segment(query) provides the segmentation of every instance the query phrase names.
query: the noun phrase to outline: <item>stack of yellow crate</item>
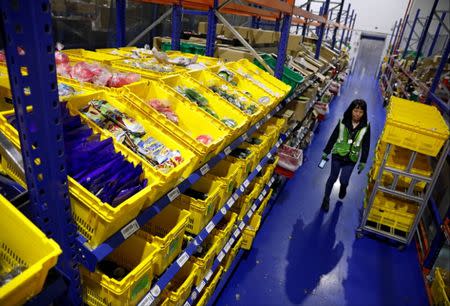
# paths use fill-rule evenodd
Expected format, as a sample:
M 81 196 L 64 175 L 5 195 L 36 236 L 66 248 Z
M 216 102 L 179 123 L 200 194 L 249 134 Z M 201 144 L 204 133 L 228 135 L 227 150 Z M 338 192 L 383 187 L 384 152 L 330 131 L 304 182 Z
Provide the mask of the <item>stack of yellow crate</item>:
M 429 159 L 437 155 L 447 139 L 449 134 L 448 128 L 442 116 L 435 107 L 394 97 L 392 97 L 389 106 L 386 123 L 382 136 L 377 145 L 373 166 L 369 175 L 369 184 L 366 192 L 365 205 L 368 203 L 375 181 L 378 176 L 387 145 L 391 144 L 391 148 L 384 166 L 403 171 L 407 170 L 408 164 L 412 153 L 417 152 L 416 158 L 409 172 L 430 178 L 433 173 Z M 389 196 L 381 191 L 377 191 L 368 218 L 367 225 L 382 231 L 399 236 L 406 237 L 411 229 L 419 208 L 418 204 L 395 196 Z M 412 182 L 412 178 L 399 175 L 396 187 L 397 191 L 406 192 Z M 394 180 L 394 173 L 385 170 L 381 175 L 380 186 L 390 187 Z M 414 193 L 421 193 L 425 191 L 428 182 L 417 180 L 413 188 Z

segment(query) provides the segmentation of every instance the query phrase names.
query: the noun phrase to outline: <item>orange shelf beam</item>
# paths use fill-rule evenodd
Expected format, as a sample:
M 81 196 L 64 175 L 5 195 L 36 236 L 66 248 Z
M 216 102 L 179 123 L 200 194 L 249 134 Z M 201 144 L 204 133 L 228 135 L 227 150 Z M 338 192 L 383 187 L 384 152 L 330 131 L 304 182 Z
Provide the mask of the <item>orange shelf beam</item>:
M 298 7 L 294 7 L 293 10 L 293 14 L 294 16 L 298 16 L 313 20 L 317 21 L 320 23 L 326 23 L 328 19 L 323 16 L 317 15 L 312 13 L 308 11 Z

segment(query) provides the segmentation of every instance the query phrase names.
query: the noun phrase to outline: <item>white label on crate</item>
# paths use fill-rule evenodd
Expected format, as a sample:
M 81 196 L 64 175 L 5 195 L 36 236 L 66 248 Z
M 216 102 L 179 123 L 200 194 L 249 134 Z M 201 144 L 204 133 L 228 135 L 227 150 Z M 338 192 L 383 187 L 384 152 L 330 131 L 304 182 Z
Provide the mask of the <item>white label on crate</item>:
M 176 262 L 177 262 L 177 263 L 181 268 L 184 265 L 189 258 L 189 255 L 185 252 L 183 252 L 179 257 Z
M 222 251 L 218 254 L 217 259 L 220 263 L 223 259 L 225 255 L 226 254 Z
M 213 271 L 210 269 L 207 273 L 205 277 L 205 278 L 208 282 L 213 274 Z
M 256 203 L 255 205 L 254 203 L 251 208 L 254 212 L 255 211 L 257 207 Z
M 236 201 L 239 197 L 239 195 L 235 193 L 233 195 L 233 199 Z
M 208 164 L 204 164 L 206 165 L 203 165 L 200 169 L 201 174 L 204 175 L 208 172 L 209 172 L 210 169 Z
M 139 306 L 149 306 L 154 302 L 154 298 L 151 293 L 147 293 L 147 294 L 141 301 L 138 305 Z
M 245 132 L 242 136 L 243 141 L 246 141 L 248 138 L 247 132 L 246 134 Z
M 267 155 L 267 156 L 269 159 L 272 158 L 272 154 L 269 152 Z
M 206 284 L 204 280 L 202 280 L 200 284 L 199 285 L 198 287 L 197 285 L 197 291 L 200 293 L 203 289 Z
M 206 227 L 206 231 L 209 233 L 214 229 L 215 225 L 216 224 L 212 221 L 210 221 Z
M 235 201 L 233 198 L 230 198 L 227 202 L 227 206 L 230 208 L 234 205 Z
M 261 202 L 263 200 L 263 196 L 261 193 L 258 198 L 259 201 Z
M 246 190 L 245 189 L 243 185 L 241 185 L 240 188 L 239 188 L 242 193 Z
M 225 148 L 224 151 L 225 154 L 228 155 L 231 153 L 231 149 L 229 146 Z
M 191 304 L 187 301 L 186 301 L 183 306 L 191 306 Z
M 239 236 L 241 231 L 238 229 L 237 228 L 233 234 L 236 238 Z
M 251 211 L 248 211 L 247 216 L 249 218 L 253 215 L 253 211 L 249 210 Z
M 235 238 L 231 237 L 229 241 L 231 247 L 231 244 L 232 246 L 235 241 Z
M 220 210 L 223 215 L 225 215 L 227 213 L 227 209 L 224 207 L 223 206 Z
M 161 291 L 160 287 L 157 285 L 156 285 L 151 289 L 151 293 L 154 297 L 158 297 L 160 295 Z
M 241 223 L 239 225 L 239 229 L 242 230 L 245 226 L 245 224 L 242 220 Z
M 180 190 L 176 186 L 173 190 L 168 193 L 168 199 L 169 197 L 170 201 L 172 201 L 177 198 L 180 194 Z
M 229 242 L 225 245 L 224 249 L 225 253 L 229 253 L 228 252 L 230 248 L 230 243 Z
M 256 169 L 259 173 L 262 169 L 262 167 L 259 163 L 256 168 Z
M 255 126 L 256 126 L 256 129 L 259 129 L 261 125 L 260 122 L 257 122 Z
M 127 239 L 139 229 L 140 227 L 137 221 L 135 220 L 133 220 L 133 221 L 123 228 L 121 230 L 122 236 L 123 234 L 124 239 Z
M 246 189 L 249 185 L 249 183 L 248 179 L 246 179 L 243 184 Z

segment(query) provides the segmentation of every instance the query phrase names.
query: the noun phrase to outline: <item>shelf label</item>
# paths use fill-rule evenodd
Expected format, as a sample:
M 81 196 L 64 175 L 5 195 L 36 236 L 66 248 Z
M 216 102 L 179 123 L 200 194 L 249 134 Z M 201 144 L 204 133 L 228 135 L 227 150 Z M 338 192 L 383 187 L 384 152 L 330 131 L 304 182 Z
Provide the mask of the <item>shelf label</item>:
M 210 269 L 207 273 L 205 277 L 205 278 L 208 282 L 213 274 L 213 271 Z
M 157 285 L 156 285 L 151 289 L 151 293 L 154 297 L 158 297 L 160 295 L 161 291 L 160 287 Z
M 270 184 L 274 184 L 273 183 L 275 179 L 273 176 L 270 180 Z
M 154 302 L 154 298 L 151 293 L 147 293 L 147 294 L 141 301 L 138 305 L 139 306 L 149 306 Z
M 177 263 L 181 268 L 184 265 L 189 258 L 190 256 L 185 252 L 183 252 L 179 257 L 176 262 L 177 262 Z
M 227 213 L 227 209 L 224 207 L 223 206 L 220 210 L 223 215 L 225 215 Z
M 135 220 L 132 221 L 132 222 L 127 225 L 123 228 L 121 230 L 121 234 L 123 235 L 124 239 L 127 239 L 137 231 L 140 227 L 137 221 Z
M 194 301 L 196 300 L 197 296 L 198 296 L 197 291 L 194 290 L 192 294 L 191 295 L 191 300 Z
M 232 246 L 235 241 L 235 238 L 231 237 L 229 241 L 231 247 L 231 244 Z
M 237 228 L 233 234 L 236 238 L 239 236 L 241 231 L 238 229 Z
M 202 291 L 206 284 L 204 280 L 203 279 L 197 288 L 196 288 L 199 293 Z
M 245 141 L 249 138 L 248 137 L 247 133 L 245 133 L 241 136 L 243 141 Z
M 259 201 L 261 202 L 263 200 L 263 196 L 261 193 L 258 198 Z
M 233 199 L 236 201 L 239 197 L 240 196 L 236 193 L 233 194 Z
M 243 185 L 241 185 L 240 188 L 239 188 L 242 193 L 246 190 L 245 189 Z
M 222 251 L 218 254 L 217 259 L 220 263 L 223 259 L 225 255 L 226 254 Z
M 265 118 L 267 120 L 269 120 L 271 116 L 270 114 L 267 114 Z
M 230 244 L 231 243 L 227 242 L 224 248 L 225 253 L 229 253 L 228 252 L 230 248 Z
M 278 148 L 281 144 L 281 140 L 278 140 L 277 142 L 277 146 Z
M 259 163 L 256 168 L 256 169 L 259 173 L 262 169 L 262 167 Z
M 259 129 L 261 125 L 260 122 L 257 122 L 255 126 L 257 130 L 258 129 Z
M 176 186 L 173 190 L 168 193 L 168 197 L 171 202 L 175 199 L 180 195 L 180 190 Z
M 231 152 L 232 151 L 230 147 L 229 146 L 224 149 L 224 153 L 227 155 L 229 155 Z
M 249 185 L 249 181 L 250 180 L 246 179 L 243 184 L 246 189 Z
M 235 201 L 233 198 L 230 198 L 227 202 L 227 206 L 230 208 L 234 205 Z
M 204 164 L 206 165 L 203 165 L 200 169 L 201 174 L 204 175 L 208 172 L 209 172 L 210 168 L 208 164 Z
M 255 205 L 254 203 L 251 208 L 254 212 L 255 211 L 257 207 L 256 203 Z
M 191 304 L 187 301 L 186 301 L 183 306 L 191 306 Z
M 262 193 L 263 198 L 267 193 L 268 192 L 264 189 Z
M 215 225 L 216 224 L 212 221 L 210 221 L 206 227 L 206 231 L 209 233 L 214 229 Z
M 278 112 L 281 108 L 281 107 L 279 104 L 276 108 L 276 112 Z
M 249 218 L 253 215 L 253 211 L 250 210 L 247 214 L 248 219 Z
M 245 226 L 245 224 L 242 220 L 241 223 L 239 225 L 239 229 L 242 230 Z
M 272 158 L 272 154 L 270 151 L 267 155 L 268 159 Z

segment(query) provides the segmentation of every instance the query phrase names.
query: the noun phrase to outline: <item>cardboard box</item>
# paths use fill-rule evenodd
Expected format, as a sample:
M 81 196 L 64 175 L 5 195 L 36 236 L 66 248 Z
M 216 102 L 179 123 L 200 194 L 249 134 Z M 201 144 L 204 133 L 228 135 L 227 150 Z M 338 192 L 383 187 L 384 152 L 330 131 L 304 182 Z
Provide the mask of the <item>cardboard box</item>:
M 299 51 L 300 49 L 300 45 L 302 36 L 298 35 L 296 35 L 290 34 L 289 37 L 287 48 L 287 50 L 292 51 Z
M 304 119 L 308 110 L 312 104 L 310 99 L 308 98 L 306 99 L 297 99 L 292 101 L 289 107 L 293 112 L 293 114 L 292 119 L 300 121 Z
M 54 14 L 59 15 L 66 15 L 67 7 L 65 1 L 57 0 L 52 0 L 51 3 L 51 9 Z
M 237 26 L 239 27 L 235 27 L 235 28 L 238 32 L 245 40 L 249 40 L 249 37 L 250 33 L 253 33 L 252 29 L 247 27 L 243 27 Z
M 67 8 L 70 14 L 75 15 L 95 15 L 96 13 L 96 6 L 94 3 L 74 2 L 68 2 L 67 4 Z
M 200 34 L 204 34 L 206 35 L 208 30 L 208 26 L 207 22 L 199 22 L 198 29 L 198 33 Z M 223 30 L 224 28 L 223 24 L 217 24 L 216 29 L 216 35 L 221 35 L 223 34 Z
M 218 47 L 216 53 L 218 53 L 214 56 L 222 59 L 225 61 L 237 61 L 241 59 L 245 58 L 251 61 L 253 61 L 253 57 L 250 53 L 246 51 L 241 49 L 242 50 L 232 48 L 228 48 Z
M 269 44 L 273 42 L 273 31 L 269 31 L 257 29 L 253 31 L 253 42 L 257 44 Z

